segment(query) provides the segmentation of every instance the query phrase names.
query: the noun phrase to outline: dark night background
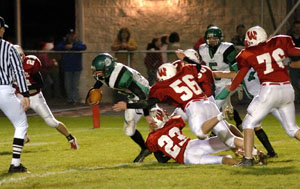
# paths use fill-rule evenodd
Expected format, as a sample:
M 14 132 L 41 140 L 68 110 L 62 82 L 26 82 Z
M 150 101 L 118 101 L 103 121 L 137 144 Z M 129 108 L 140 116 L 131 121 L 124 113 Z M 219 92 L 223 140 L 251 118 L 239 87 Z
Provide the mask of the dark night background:
M 21 18 L 22 44 L 25 49 L 35 49 L 40 40 L 46 41 L 52 38 L 56 42 L 62 39 L 68 29 L 75 27 L 75 0 L 21 0 Z M 4 18 L 7 25 L 10 27 L 5 31 L 4 38 L 14 43 L 15 43 L 15 34 L 16 30 L 15 25 L 15 7 L 16 3 L 15 0 L 0 0 L 0 15 Z

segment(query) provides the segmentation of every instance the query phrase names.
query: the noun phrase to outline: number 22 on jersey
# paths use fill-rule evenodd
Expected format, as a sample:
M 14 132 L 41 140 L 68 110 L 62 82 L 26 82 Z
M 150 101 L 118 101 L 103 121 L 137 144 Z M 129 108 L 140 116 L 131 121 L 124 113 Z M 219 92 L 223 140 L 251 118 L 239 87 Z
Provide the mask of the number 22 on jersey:
M 193 75 L 189 75 L 189 74 L 182 77 L 182 80 L 178 79 L 171 84 L 170 85 L 170 86 L 175 92 L 179 94 L 184 93 L 180 96 L 181 100 L 185 101 L 189 100 L 193 97 L 193 93 L 194 94 L 198 95 L 202 93 L 202 89 L 199 86 L 195 80 Z M 186 84 L 184 85 L 178 86 L 182 83 Z

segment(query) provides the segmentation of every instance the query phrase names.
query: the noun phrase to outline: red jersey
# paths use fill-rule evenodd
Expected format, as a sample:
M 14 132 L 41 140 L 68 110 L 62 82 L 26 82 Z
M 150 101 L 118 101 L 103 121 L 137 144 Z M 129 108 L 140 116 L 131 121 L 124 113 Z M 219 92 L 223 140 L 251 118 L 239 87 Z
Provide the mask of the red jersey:
M 259 78 L 260 82 L 284 82 L 290 80 L 287 67 L 283 63 L 284 59 L 289 56 L 300 56 L 300 48 L 296 48 L 295 45 L 290 36 L 283 35 L 279 35 L 273 37 L 267 41 L 259 44 L 256 46 L 250 47 L 243 50 L 237 55 L 236 59 L 240 71 L 238 73 L 236 77 L 233 81 L 230 90 L 234 90 L 239 84 L 250 68 L 253 67 L 257 73 Z
M 198 84 L 198 71 L 195 65 L 190 65 L 190 64 L 185 66 L 173 77 L 164 81 L 156 82 L 151 88 L 149 94 L 149 98 L 156 98 L 163 102 L 167 102 L 171 103 L 174 107 L 180 107 L 184 110 L 185 107 L 188 102 L 194 99 L 202 99 L 206 97 L 202 90 Z
M 186 137 L 186 136 L 182 134 L 182 130 L 186 124 L 180 116 L 174 116 L 166 122 L 163 128 L 154 131 L 149 134 L 146 143 L 147 148 L 152 152 L 162 151 L 166 156 L 167 156 L 182 164 L 184 164 L 184 153 L 187 145 L 190 139 Z
M 26 78 L 27 85 L 30 89 L 30 86 L 36 84 L 36 80 L 35 82 L 32 76 L 36 73 L 40 71 L 42 65 L 40 61 L 36 56 L 32 55 L 27 55 L 29 56 L 25 56 L 22 62 L 23 68 L 24 69 Z M 32 96 L 38 93 L 42 89 L 38 89 L 32 92 L 32 90 L 29 90 L 30 96 Z
M 209 97 L 214 94 L 213 93 L 212 88 L 214 83 L 214 79 L 212 70 L 207 66 L 202 65 L 201 68 L 200 72 L 198 74 L 198 83 L 201 88 L 206 96 Z

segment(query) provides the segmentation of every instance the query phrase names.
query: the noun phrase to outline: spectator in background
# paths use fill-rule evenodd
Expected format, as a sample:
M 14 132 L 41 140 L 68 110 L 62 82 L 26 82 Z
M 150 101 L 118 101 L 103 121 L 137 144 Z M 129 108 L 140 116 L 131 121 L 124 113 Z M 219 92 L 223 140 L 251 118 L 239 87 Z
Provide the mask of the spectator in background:
M 136 41 L 131 37 L 131 33 L 129 29 L 125 27 L 124 27 L 119 30 L 116 40 L 113 43 L 111 47 L 112 50 L 114 51 L 132 51 L 137 50 L 138 47 Z M 122 62 L 122 63 L 126 64 L 131 67 L 134 67 L 133 58 L 133 53 L 125 52 L 116 52 L 115 55 L 116 58 L 118 62 Z M 130 62 L 128 62 L 128 56 L 130 56 Z
M 152 53 L 147 53 L 147 54 L 144 60 L 144 64 L 145 64 L 147 68 L 148 78 L 149 84 L 150 86 L 154 84 L 156 80 L 156 73 L 157 69 L 163 62 L 161 53 L 157 52 L 150 52 Z M 154 37 L 151 42 L 147 46 L 147 50 L 153 51 L 160 50 L 161 44 L 161 39 L 158 37 Z
M 167 50 L 168 46 L 168 36 L 169 35 L 166 34 L 162 35 L 162 36 L 160 40 L 161 40 L 161 45 L 160 50 L 165 51 Z M 167 53 L 163 52 L 161 53 L 162 55 L 162 59 L 163 63 L 164 63 L 168 62 L 167 57 Z
M 194 45 L 193 48 L 195 50 L 198 52 L 200 45 L 205 43 L 205 39 L 203 34 Z M 209 24 L 207 27 L 207 29 L 213 26 L 213 24 Z
M 289 67 L 289 75 L 291 79 L 291 82 L 295 90 L 295 99 L 296 103 L 300 103 L 300 69 L 296 68 L 293 68 Z M 294 42 L 296 47 L 300 47 L 300 21 L 295 21 L 292 27 L 290 36 L 292 37 L 293 41 Z M 299 61 L 300 59 L 300 57 L 290 57 L 292 62 L 295 61 Z
M 37 56 L 40 60 L 42 64 L 41 72 L 44 79 L 44 83 L 43 92 L 45 98 L 61 98 L 60 86 L 59 77 L 59 65 L 56 59 L 53 54 L 45 53 L 39 53 L 41 54 L 37 54 Z M 48 51 L 53 50 L 54 46 L 54 43 L 52 39 L 46 42 L 41 41 L 38 49 Z
M 180 42 L 180 38 L 178 33 L 176 32 L 172 32 L 169 37 L 168 51 L 169 50 L 175 50 L 173 51 L 177 50 L 181 48 Z M 176 53 L 174 52 L 169 52 L 168 54 L 167 52 L 168 62 L 172 62 L 178 59 Z
M 63 53 L 60 62 L 62 70 L 63 68 L 64 76 L 64 83 L 67 96 L 67 102 L 70 104 L 75 105 L 79 102 L 79 98 L 78 89 L 80 76 L 82 69 L 82 54 L 80 53 Z M 82 41 L 78 39 L 76 33 L 74 29 L 69 29 L 64 39 L 60 42 L 54 46 L 54 50 L 63 51 L 81 51 L 86 50 L 86 46 Z
M 236 30 L 236 34 L 231 40 L 231 41 L 239 51 L 245 48 L 244 44 L 246 29 L 244 25 L 243 24 L 239 24 L 238 26 L 237 24 Z

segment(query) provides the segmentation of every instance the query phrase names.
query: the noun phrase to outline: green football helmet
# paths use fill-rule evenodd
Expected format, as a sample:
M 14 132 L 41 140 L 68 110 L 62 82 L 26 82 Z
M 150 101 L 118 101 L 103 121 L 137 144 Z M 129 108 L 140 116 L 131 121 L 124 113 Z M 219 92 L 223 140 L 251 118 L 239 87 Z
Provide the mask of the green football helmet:
M 215 26 L 211 26 L 213 27 L 208 28 L 205 33 L 205 40 L 208 45 L 210 45 L 210 43 L 209 38 L 212 37 L 217 37 L 219 39 L 217 45 L 219 45 L 223 39 L 223 36 L 222 31 L 219 27 Z
M 102 53 L 98 55 L 94 58 L 94 59 L 92 63 L 91 69 L 95 71 L 103 71 L 103 75 L 105 78 L 109 77 L 114 69 L 116 62 L 115 64 L 115 60 L 110 54 L 106 53 Z

